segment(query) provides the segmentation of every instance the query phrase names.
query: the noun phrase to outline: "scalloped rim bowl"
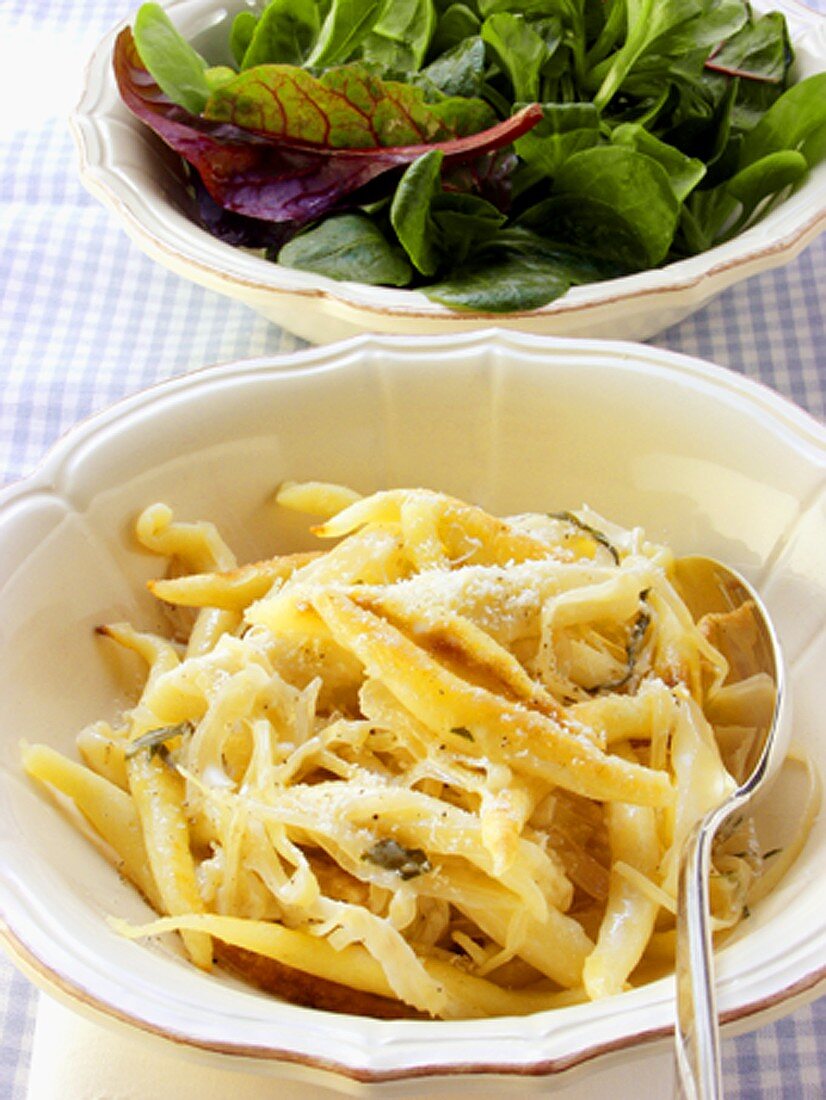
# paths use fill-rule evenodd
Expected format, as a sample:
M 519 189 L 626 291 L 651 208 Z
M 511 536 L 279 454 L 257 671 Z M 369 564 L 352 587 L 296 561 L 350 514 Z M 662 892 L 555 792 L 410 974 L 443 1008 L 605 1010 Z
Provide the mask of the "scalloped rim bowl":
M 652 271 L 572 289 L 562 298 L 536 311 L 501 315 L 458 313 L 432 302 L 420 292 L 340 282 L 274 264 L 256 255 L 218 241 L 196 225 L 187 213 L 190 203 L 179 160 L 127 110 L 119 98 L 110 67 L 113 42 L 120 25 L 102 40 L 89 62 L 84 90 L 71 122 L 79 153 L 81 177 L 88 190 L 116 213 L 128 235 L 150 256 L 184 277 L 241 301 L 294 334 L 315 343 L 325 343 L 364 331 L 413 334 L 438 334 L 475 330 L 490 325 L 549 335 L 644 339 L 683 319 L 733 283 L 792 260 L 826 226 L 826 163 L 820 164 L 803 186 L 753 228 L 727 243 L 698 256 Z M 794 0 L 756 0 L 756 9 L 784 11 L 788 19 L 801 76 L 826 69 L 826 18 Z M 244 0 L 233 0 L 216 10 L 214 0 L 172 0 L 164 5 L 183 34 L 203 44 L 219 34 L 225 12 L 238 10 Z
M 0 493 L 0 928 L 13 957 L 41 984 L 77 1005 L 174 1041 L 181 1052 L 234 1055 L 260 1074 L 309 1073 L 317 1088 L 330 1079 L 374 1082 L 383 1095 L 411 1095 L 412 1077 L 448 1092 L 471 1088 L 464 1074 L 496 1074 L 497 1096 L 530 1089 L 529 1079 L 578 1067 L 586 1084 L 620 1059 L 640 1081 L 640 1065 L 655 1038 L 663 1051 L 673 1019 L 673 982 L 665 979 L 605 1001 L 522 1018 L 456 1022 L 378 1021 L 300 1009 L 184 963 L 171 942 L 130 943 L 114 934 L 105 915 L 145 920 L 149 910 L 102 856 L 20 772 L 18 740 L 44 741 L 72 754 L 76 730 L 98 717 L 113 718 L 130 696 L 93 636 L 96 623 L 127 618 L 151 630 L 158 622 L 143 582 L 158 570 L 158 561 L 135 547 L 129 525 L 139 508 L 166 499 L 182 517 L 215 519 L 242 561 L 301 545 L 305 524 L 273 507 L 272 492 L 282 478 L 342 480 L 363 491 L 390 485 L 429 485 L 506 512 L 591 506 L 622 523 L 639 525 L 680 552 L 709 552 L 739 568 L 758 585 L 778 626 L 788 660 L 798 739 L 826 772 L 826 725 L 818 670 L 826 661 L 826 584 L 821 561 L 826 532 L 826 432 L 817 422 L 767 389 L 712 365 L 654 348 L 490 332 L 441 338 L 359 337 L 338 346 L 220 366 L 164 382 L 79 425 L 63 438 L 34 475 Z M 724 1019 L 749 1029 L 815 995 L 826 978 L 826 912 L 821 901 L 826 821 L 820 820 L 790 873 L 718 954 L 720 1008 Z M 759 818 L 768 843 L 781 842 L 800 804 L 782 776 Z

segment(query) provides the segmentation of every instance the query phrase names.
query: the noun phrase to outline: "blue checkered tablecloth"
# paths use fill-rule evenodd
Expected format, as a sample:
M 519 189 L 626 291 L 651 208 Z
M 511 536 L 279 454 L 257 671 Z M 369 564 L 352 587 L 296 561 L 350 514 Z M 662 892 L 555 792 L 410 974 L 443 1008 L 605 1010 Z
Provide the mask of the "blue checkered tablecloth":
M 0 484 L 28 474 L 56 438 L 79 419 L 155 381 L 216 361 L 295 349 L 299 342 L 242 306 L 189 283 L 151 262 L 130 242 L 113 217 L 81 188 L 65 113 L 75 101 L 84 60 L 105 30 L 129 12 L 129 5 L 110 0 L 4 0 L 0 6 L 0 474 Z M 713 361 L 760 380 L 821 418 L 826 418 L 826 237 L 821 237 L 790 265 L 735 286 L 691 318 L 659 335 L 653 342 Z M 733 1100 L 811 1100 L 826 1096 L 826 998 L 771 1026 L 723 1044 L 726 1095 Z M 0 1100 L 24 1100 L 38 994 L 8 961 L 0 957 Z M 826 0 L 817 0 L 816 7 L 826 12 Z

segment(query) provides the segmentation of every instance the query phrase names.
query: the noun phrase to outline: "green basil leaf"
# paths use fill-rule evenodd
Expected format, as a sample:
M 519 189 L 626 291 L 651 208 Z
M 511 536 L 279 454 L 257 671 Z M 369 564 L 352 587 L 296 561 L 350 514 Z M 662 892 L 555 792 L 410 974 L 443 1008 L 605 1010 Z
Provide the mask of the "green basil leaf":
M 281 248 L 277 261 L 285 266 L 308 271 L 341 281 L 352 281 L 375 285 L 405 286 L 411 281 L 412 270 L 402 251 L 388 242 L 381 231 L 369 217 L 359 214 L 344 214 L 330 217 L 315 227 L 297 236 Z

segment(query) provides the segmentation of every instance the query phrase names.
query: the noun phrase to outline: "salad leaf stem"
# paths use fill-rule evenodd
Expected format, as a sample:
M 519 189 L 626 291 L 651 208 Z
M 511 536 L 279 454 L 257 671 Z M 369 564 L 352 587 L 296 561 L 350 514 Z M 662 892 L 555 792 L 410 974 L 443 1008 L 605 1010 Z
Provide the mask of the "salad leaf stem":
M 585 60 L 585 69 L 591 69 L 606 58 L 615 47 L 625 25 L 625 10 L 623 0 L 607 0 L 608 14 L 604 25 L 598 37 L 587 53 Z

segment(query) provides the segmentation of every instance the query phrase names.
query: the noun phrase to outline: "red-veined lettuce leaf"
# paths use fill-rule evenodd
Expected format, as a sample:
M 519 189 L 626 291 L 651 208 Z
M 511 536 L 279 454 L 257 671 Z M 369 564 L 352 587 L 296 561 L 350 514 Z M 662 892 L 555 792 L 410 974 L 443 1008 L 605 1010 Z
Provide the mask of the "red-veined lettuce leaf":
M 495 123 L 494 113 L 482 99 L 451 97 L 432 103 L 426 103 L 422 87 L 381 79 L 362 64 L 354 63 L 333 68 L 317 76 L 295 65 L 265 64 L 240 73 L 212 93 L 203 111 L 203 117 L 216 121 L 224 121 L 272 137 L 336 148 L 392 147 L 431 143 L 479 132 Z
M 335 148 L 290 137 L 276 137 L 238 126 L 235 122 L 210 119 L 192 114 L 169 101 L 140 61 L 129 27 L 118 35 L 114 52 L 114 71 L 121 96 L 128 109 L 197 169 L 211 197 L 228 210 L 261 219 L 303 223 L 326 214 L 343 199 L 382 174 L 410 163 L 434 147 L 443 150 L 446 166 L 467 162 L 506 146 L 535 125 L 542 116 L 542 107 L 533 103 L 506 120 L 480 132 L 446 140 L 387 146 L 368 146 L 361 148 Z

